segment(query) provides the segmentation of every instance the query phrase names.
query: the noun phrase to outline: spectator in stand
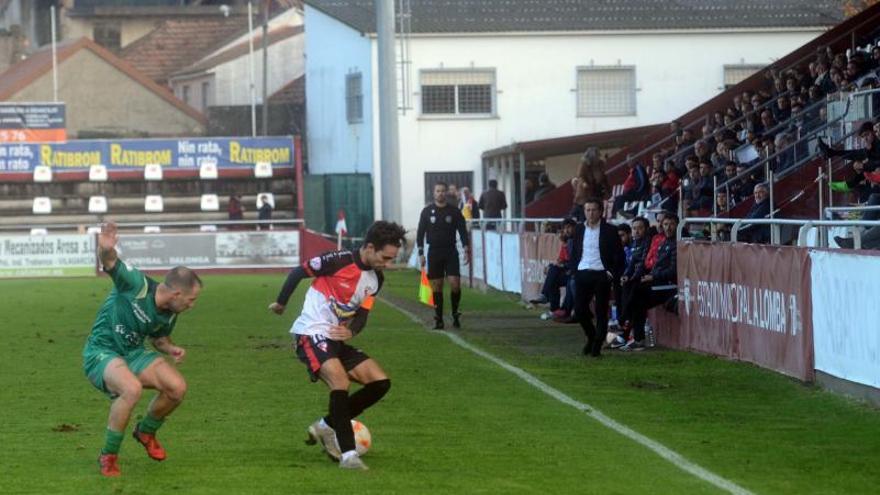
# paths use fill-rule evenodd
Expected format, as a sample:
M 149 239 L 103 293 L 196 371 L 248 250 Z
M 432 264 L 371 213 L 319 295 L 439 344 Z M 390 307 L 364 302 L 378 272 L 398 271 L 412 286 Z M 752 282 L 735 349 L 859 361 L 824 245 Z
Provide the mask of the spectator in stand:
M 228 219 L 231 221 L 239 221 L 243 220 L 243 214 L 245 210 L 243 206 L 241 201 L 241 197 L 234 193 L 229 196 L 227 209 L 228 213 Z M 239 227 L 237 226 L 231 226 L 231 228 L 236 229 Z
M 465 186 L 461 190 L 461 195 L 462 199 L 461 204 L 461 212 L 466 221 L 480 218 L 480 212 L 478 204 L 471 192 L 469 187 Z
M 723 214 L 727 212 L 732 206 L 730 202 L 728 193 L 726 189 L 721 189 L 715 193 L 716 199 L 716 208 L 718 213 Z
M 534 201 L 534 197 L 536 190 L 535 180 L 531 177 L 527 177 L 525 180 L 525 199 L 526 205 Z
M 678 218 L 675 214 L 669 213 L 664 217 L 662 225 L 662 241 L 653 253 L 649 250 L 641 271 L 636 271 L 632 278 L 639 277 L 629 302 L 627 311 L 632 323 L 632 340 L 619 349 L 626 351 L 636 351 L 645 349 L 645 325 L 649 309 L 662 304 L 673 304 L 677 293 L 677 278 L 676 241 Z
M 778 172 L 784 171 L 791 167 L 796 163 L 795 148 L 793 145 L 796 141 L 791 134 L 787 132 L 783 132 L 776 135 L 774 142 L 774 148 L 778 154 L 776 160 L 776 166 L 774 170 Z
M 838 150 L 830 147 L 819 138 L 818 145 L 821 155 L 825 157 L 841 157 L 848 160 L 860 160 L 865 161 L 865 170 L 872 171 L 880 166 L 880 139 L 877 138 L 878 134 L 874 130 L 874 126 L 870 122 L 862 123 L 857 136 L 862 140 L 863 149 L 845 150 Z M 880 131 L 880 125 L 877 130 Z
M 576 301 L 575 312 L 586 337 L 586 343 L 582 351 L 584 355 L 599 357 L 607 332 L 610 293 L 612 285 L 617 282 L 623 270 L 625 261 L 622 247 L 616 230 L 604 221 L 602 213 L 603 201 L 597 198 L 585 200 L 584 209 L 585 222 L 577 225 L 574 236 L 574 245 L 572 255 L 572 262 L 577 263 L 576 282 Z M 594 298 L 596 322 L 594 325 L 589 307 Z
M 780 95 L 777 99 L 775 104 L 772 108 L 773 117 L 778 122 L 786 122 L 791 116 L 791 101 L 788 95 Z
M 817 76 L 814 84 L 819 87 L 824 94 L 830 94 L 836 92 L 837 89 L 831 78 L 830 69 L 827 62 L 823 60 L 816 62 L 816 70 Z
M 556 185 L 550 181 L 549 176 L 545 173 L 540 173 L 538 180 L 538 187 L 534 195 L 534 202 L 542 198 L 542 197 L 555 189 Z
M 571 255 L 568 243 L 574 232 L 576 222 L 571 218 L 565 218 L 559 234 L 561 245 L 556 261 L 548 266 L 545 273 L 545 280 L 539 297 L 530 301 L 533 304 L 550 304 L 549 311 L 541 315 L 541 319 L 560 318 L 567 316 L 567 312 L 560 307 L 560 289 L 567 286 L 571 272 L 569 265 Z
M 768 218 L 770 214 L 769 189 L 766 183 L 762 183 L 754 186 L 754 203 L 751 209 L 745 218 L 750 219 L 759 219 Z M 757 244 L 767 244 L 771 242 L 770 225 L 756 225 L 752 224 L 741 228 L 738 233 L 738 239 L 742 242 L 747 242 Z
M 260 197 L 260 201 L 262 204 L 258 210 L 258 220 L 264 221 L 267 220 L 271 220 L 273 210 L 272 206 L 269 201 L 269 197 L 263 193 Z M 258 225 L 258 230 L 271 230 L 271 223 L 266 225 Z
M 488 219 L 502 218 L 502 212 L 508 207 L 505 195 L 502 191 L 498 190 L 498 185 L 497 180 L 493 179 L 488 181 L 489 190 L 483 192 L 480 198 L 478 206 L 482 213 L 482 217 Z M 491 222 L 485 224 L 487 230 L 496 230 L 496 224 Z
M 694 150 L 698 162 L 707 161 L 711 161 L 711 157 L 712 149 L 704 138 L 695 143 Z
M 455 184 L 449 184 L 447 191 L 447 204 L 448 204 L 460 209 L 461 207 L 461 200 L 459 190 Z
M 605 173 L 604 162 L 600 159 L 599 149 L 595 147 L 590 147 L 583 153 L 577 176 L 573 178 L 571 182 L 574 193 L 574 205 L 570 216 L 579 221 L 583 221 L 584 210 L 583 206 L 587 198 L 594 197 L 604 200 L 608 199 L 612 191 Z
M 613 216 L 623 209 L 625 202 L 642 201 L 648 193 L 648 180 L 645 169 L 640 163 L 633 161 L 628 161 L 627 165 L 629 169 L 629 173 L 623 184 L 623 192 L 615 198 L 612 211 Z M 624 212 L 624 214 L 629 214 L 629 212 Z

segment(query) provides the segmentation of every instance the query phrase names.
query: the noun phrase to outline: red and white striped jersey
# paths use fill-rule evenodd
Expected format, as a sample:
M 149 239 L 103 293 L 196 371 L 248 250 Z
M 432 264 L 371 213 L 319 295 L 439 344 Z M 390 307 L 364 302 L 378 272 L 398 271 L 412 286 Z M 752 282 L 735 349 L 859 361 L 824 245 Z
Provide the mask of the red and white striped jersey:
M 303 268 L 309 276 L 315 277 L 305 296 L 302 312 L 293 324 L 289 333 L 303 335 L 327 335 L 329 328 L 335 325 L 344 325 L 352 319 L 359 308 L 370 310 L 374 303 L 374 298 L 382 286 L 383 276 L 362 263 L 359 256 L 349 251 L 333 251 L 311 259 L 303 263 Z

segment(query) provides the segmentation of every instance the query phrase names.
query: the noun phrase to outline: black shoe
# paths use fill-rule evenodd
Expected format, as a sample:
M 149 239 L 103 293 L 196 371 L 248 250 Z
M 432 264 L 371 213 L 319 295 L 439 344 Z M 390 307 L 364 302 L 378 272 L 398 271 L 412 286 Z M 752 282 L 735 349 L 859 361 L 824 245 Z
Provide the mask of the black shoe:
M 543 295 L 539 297 L 534 299 L 529 300 L 530 303 L 535 305 L 539 305 L 548 304 L 549 300 Z
M 582 350 L 582 354 L 585 356 L 589 356 L 592 352 L 592 344 L 590 343 L 586 343 L 588 344 L 585 344 Z
M 452 324 L 454 328 L 459 329 L 461 328 L 461 324 L 459 319 L 461 315 L 461 313 L 454 313 L 453 316 L 453 322 Z
M 435 319 L 435 326 L 434 324 L 433 330 L 443 330 L 445 327 L 444 323 L 442 319 Z
M 835 235 L 834 239 L 837 244 L 842 248 L 850 249 L 854 249 L 854 243 L 853 239 L 836 236 Z

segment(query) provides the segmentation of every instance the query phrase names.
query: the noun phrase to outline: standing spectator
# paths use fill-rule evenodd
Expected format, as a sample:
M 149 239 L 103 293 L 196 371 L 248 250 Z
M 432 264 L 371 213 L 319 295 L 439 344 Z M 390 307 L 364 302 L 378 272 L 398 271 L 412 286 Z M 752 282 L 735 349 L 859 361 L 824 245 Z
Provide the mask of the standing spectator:
M 447 203 L 455 207 L 460 209 L 461 207 L 459 190 L 455 184 L 449 184 L 447 194 Z
M 264 194 L 260 195 L 260 200 L 263 204 L 259 207 L 258 214 L 258 220 L 271 220 L 273 210 L 272 206 L 269 202 L 269 197 Z M 258 225 L 258 230 L 271 230 L 271 224 L 266 225 Z
M 536 187 L 534 179 L 531 177 L 527 177 L 525 180 L 525 199 L 526 205 L 534 201 L 535 191 L 536 193 Z
M 467 186 L 461 188 L 461 212 L 466 221 L 480 218 L 480 214 L 479 207 L 476 200 Z
M 603 205 L 602 200 L 596 198 L 586 199 L 584 206 L 585 221 L 576 227 L 574 237 L 572 263 L 577 265 L 577 271 L 575 275 L 576 293 L 575 312 L 586 337 L 586 343 L 582 351 L 584 355 L 599 356 L 607 333 L 609 301 L 612 284 L 618 279 L 624 267 L 624 254 L 616 229 L 604 221 L 602 213 Z M 594 326 L 589 308 L 590 302 L 595 299 L 596 322 Z
M 492 179 L 488 181 L 489 190 L 483 192 L 479 201 L 479 209 L 483 211 L 482 216 L 487 219 L 492 218 L 502 218 L 502 213 L 508 206 L 505 195 L 502 191 L 498 190 L 498 185 L 497 180 Z M 486 230 L 494 230 L 496 227 L 495 223 L 486 223 Z
M 538 180 L 538 187 L 534 195 L 534 201 L 540 200 L 543 196 L 552 191 L 556 188 L 556 185 L 550 181 L 548 175 L 545 173 L 540 173 Z
M 645 274 L 641 276 L 631 302 L 631 310 L 634 340 L 621 348 L 623 350 L 644 350 L 645 326 L 647 311 L 651 308 L 671 301 L 677 293 L 677 276 L 676 239 L 678 218 L 675 214 L 669 213 L 664 217 L 662 227 L 664 236 L 664 240 L 658 249 L 656 259 L 648 270 L 647 262 Z
M 598 148 L 590 147 L 583 153 L 577 176 L 573 178 L 571 182 L 574 192 L 574 206 L 570 215 L 579 221 L 583 221 L 584 205 L 587 198 L 595 197 L 601 200 L 608 199 L 612 191 L 605 173 L 604 164 L 600 157 Z

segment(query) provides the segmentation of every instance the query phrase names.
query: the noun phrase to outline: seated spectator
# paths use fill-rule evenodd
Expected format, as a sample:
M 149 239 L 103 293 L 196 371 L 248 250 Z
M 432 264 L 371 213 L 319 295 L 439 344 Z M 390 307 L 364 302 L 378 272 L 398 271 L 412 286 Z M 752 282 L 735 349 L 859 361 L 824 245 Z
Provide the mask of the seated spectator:
M 559 233 L 561 244 L 556 261 L 547 267 L 545 280 L 539 297 L 530 301 L 533 304 L 550 304 L 549 312 L 541 315 L 542 319 L 567 317 L 571 309 L 563 310 L 560 304 L 560 289 L 567 286 L 571 274 L 570 259 L 570 247 L 568 242 L 572 237 L 576 223 L 573 218 L 566 218 Z
M 642 271 L 635 271 L 634 278 L 641 272 L 630 299 L 627 303 L 627 311 L 632 323 L 632 340 L 620 349 L 626 351 L 644 350 L 645 328 L 648 310 L 658 305 L 672 303 L 677 293 L 677 278 L 676 241 L 678 218 L 675 214 L 669 213 L 664 216 L 662 227 L 663 233 L 662 241 L 653 255 L 650 249 L 646 256 Z
M 629 173 L 623 184 L 623 192 L 615 198 L 612 211 L 612 216 L 621 210 L 626 202 L 641 201 L 645 198 L 648 192 L 648 179 L 644 167 L 640 164 L 634 161 L 629 161 L 627 164 L 629 168 Z
M 618 309 L 618 320 L 623 331 L 623 335 L 619 336 L 611 345 L 612 349 L 624 346 L 631 338 L 632 317 L 630 311 L 631 299 L 641 277 L 644 273 L 644 262 L 651 243 L 651 238 L 648 233 L 649 223 L 645 217 L 636 217 L 632 222 L 632 234 L 626 267 L 621 278 L 620 291 L 620 296 L 616 298 Z
M 538 180 L 538 187 L 534 194 L 534 201 L 540 200 L 543 196 L 552 191 L 556 188 L 556 185 L 550 181 L 549 176 L 545 173 L 540 173 Z
M 769 189 L 765 183 L 754 185 L 754 204 L 745 218 L 750 219 L 759 219 L 768 218 L 770 214 Z M 752 224 L 741 228 L 738 233 L 738 241 L 757 244 L 767 244 L 771 242 L 770 225 L 756 225 Z

